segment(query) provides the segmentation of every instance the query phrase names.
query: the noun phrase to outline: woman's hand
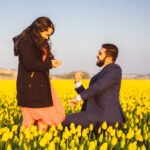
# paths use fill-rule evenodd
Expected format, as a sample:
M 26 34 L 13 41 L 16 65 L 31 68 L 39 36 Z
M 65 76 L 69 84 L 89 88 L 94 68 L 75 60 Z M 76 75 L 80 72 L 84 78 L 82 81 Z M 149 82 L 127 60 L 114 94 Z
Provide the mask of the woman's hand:
M 51 60 L 52 62 L 52 68 L 55 68 L 61 65 L 63 63 L 59 60 Z

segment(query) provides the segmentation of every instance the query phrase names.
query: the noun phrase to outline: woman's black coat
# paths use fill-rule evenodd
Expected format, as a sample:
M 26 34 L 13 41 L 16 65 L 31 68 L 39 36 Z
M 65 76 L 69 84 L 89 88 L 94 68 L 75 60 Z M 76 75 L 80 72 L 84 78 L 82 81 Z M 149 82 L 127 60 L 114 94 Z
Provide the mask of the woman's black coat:
M 24 107 L 39 108 L 51 106 L 53 105 L 50 87 L 49 76 L 49 71 L 52 67 L 52 65 L 50 57 L 50 51 L 48 51 L 48 56 L 46 59 L 46 61 L 42 61 L 42 52 L 36 45 L 30 34 L 27 34 L 20 43 L 19 48 L 20 46 L 19 55 L 19 64 L 18 68 L 17 85 L 17 95 L 18 105 Z

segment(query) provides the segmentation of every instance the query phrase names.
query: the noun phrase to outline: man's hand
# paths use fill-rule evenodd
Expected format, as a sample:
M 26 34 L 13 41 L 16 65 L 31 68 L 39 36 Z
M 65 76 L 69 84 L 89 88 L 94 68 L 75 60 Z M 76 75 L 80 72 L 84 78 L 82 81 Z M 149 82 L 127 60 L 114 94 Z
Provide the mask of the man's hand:
M 78 104 L 78 100 L 77 102 L 76 98 L 74 98 L 70 100 L 69 105 L 72 106 L 76 106 Z
M 76 72 L 74 78 L 75 82 L 80 82 L 82 79 L 84 75 L 84 73 L 80 71 L 81 72 Z
M 51 60 L 52 62 L 52 68 L 55 68 L 61 65 L 63 63 L 59 60 Z

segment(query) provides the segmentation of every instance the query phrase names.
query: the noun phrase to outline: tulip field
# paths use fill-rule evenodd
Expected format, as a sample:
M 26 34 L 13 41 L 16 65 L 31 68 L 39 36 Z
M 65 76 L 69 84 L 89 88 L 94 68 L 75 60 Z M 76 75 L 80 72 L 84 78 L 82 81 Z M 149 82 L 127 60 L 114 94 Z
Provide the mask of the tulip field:
M 56 127 L 52 125 L 47 132 L 41 130 L 37 130 L 37 127 L 33 125 L 29 128 L 20 127 L 22 120 L 22 115 L 20 109 L 17 105 L 16 94 L 16 80 L 0 80 L 0 150 L 121 150 L 150 150 L 150 80 L 122 80 L 120 95 L 120 102 L 123 109 L 124 114 L 126 118 L 126 122 L 120 130 L 118 127 L 118 123 L 116 123 L 115 127 L 107 126 L 107 122 L 104 122 L 100 128 L 99 126 L 97 137 L 93 132 L 93 127 L 92 123 L 88 128 L 83 129 L 81 125 L 76 126 L 72 123 L 69 127 L 63 127 L 60 123 L 60 125 Z M 83 101 L 79 102 L 76 107 L 71 107 L 68 102 L 69 102 L 70 98 L 74 98 L 77 94 L 74 89 L 74 84 L 73 80 L 50 80 L 57 93 L 65 109 L 66 114 L 68 114 L 80 111 Z M 88 87 L 89 80 L 83 80 L 84 87 Z

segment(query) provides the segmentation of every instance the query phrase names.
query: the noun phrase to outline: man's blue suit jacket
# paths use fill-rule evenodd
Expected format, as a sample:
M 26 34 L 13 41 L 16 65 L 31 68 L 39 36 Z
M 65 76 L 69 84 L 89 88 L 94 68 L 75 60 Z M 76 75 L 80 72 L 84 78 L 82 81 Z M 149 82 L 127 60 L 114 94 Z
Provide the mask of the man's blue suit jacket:
M 87 116 L 89 120 L 94 121 L 102 122 L 107 121 L 105 122 L 113 123 L 117 122 L 121 123 L 125 122 L 125 120 L 119 100 L 120 84 L 121 86 L 122 71 L 119 65 L 115 64 L 110 64 L 106 66 L 101 70 L 101 71 L 94 76 L 92 78 L 89 85 L 89 88 L 85 90 L 83 86 L 81 86 L 75 90 L 81 95 L 81 98 L 85 101 L 83 105 L 82 111 L 86 111 Z

